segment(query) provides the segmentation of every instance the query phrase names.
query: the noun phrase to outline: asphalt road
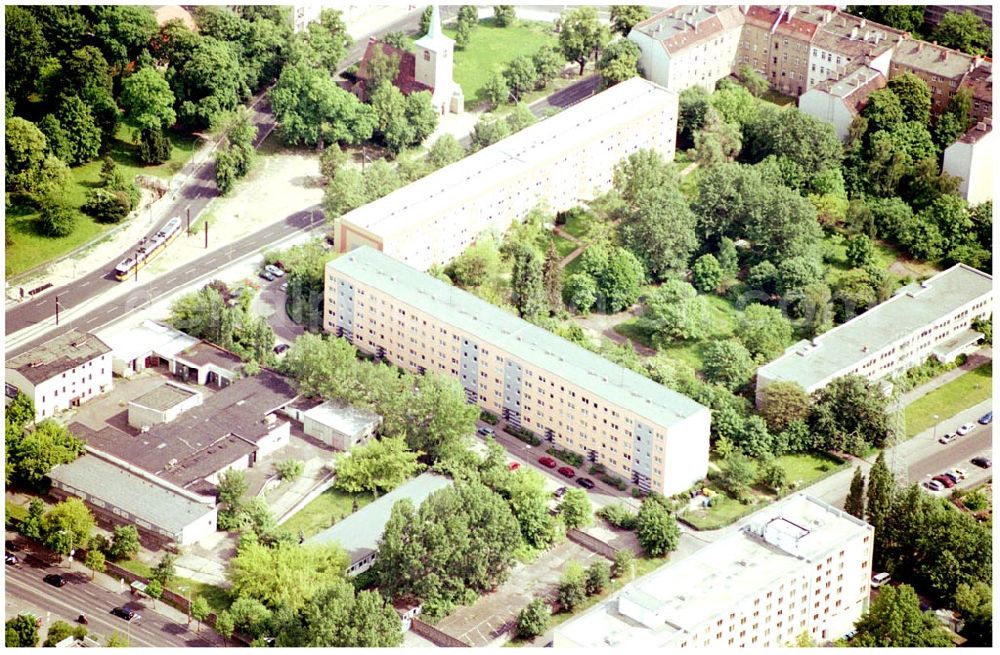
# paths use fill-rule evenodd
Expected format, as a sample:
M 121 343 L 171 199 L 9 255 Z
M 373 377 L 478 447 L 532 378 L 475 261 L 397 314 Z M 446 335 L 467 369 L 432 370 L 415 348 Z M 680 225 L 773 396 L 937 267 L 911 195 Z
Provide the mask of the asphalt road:
M 148 605 L 149 601 L 135 601 L 125 592 L 117 594 L 91 583 L 85 575 L 41 565 L 22 564 L 15 566 L 5 565 L 5 611 L 8 619 L 23 611 L 29 611 L 46 621 L 39 634 L 42 641 L 51 622 L 61 619 L 73 624 L 82 612 L 88 619 L 87 629 L 106 638 L 116 631 L 128 635 L 131 647 L 208 647 L 213 645 L 182 624 L 178 624 L 155 612 Z M 110 614 L 112 607 L 126 605 L 140 614 L 140 619 L 129 622 Z M 55 572 L 67 576 L 67 584 L 59 589 L 42 582 L 44 575 Z
M 927 447 L 926 453 L 922 458 L 910 462 L 907 471 L 909 482 L 923 482 L 951 468 L 960 468 L 967 471 L 969 477 L 958 485 L 963 488 L 975 485 L 991 475 L 991 470 L 982 470 L 969 462 L 973 457 L 984 455 L 992 459 L 992 425 L 983 426 L 977 423 L 972 432 L 947 445 L 937 443 Z M 943 434 L 945 428 L 954 429 L 950 420 L 939 426 L 938 435 Z M 949 492 L 945 491 L 938 494 L 946 494 Z
M 58 295 L 61 310 L 67 310 L 96 296 L 120 283 L 113 276 L 113 268 L 131 253 L 131 249 L 120 254 L 99 269 L 83 276 L 70 285 L 47 291 L 40 297 L 17 304 L 5 312 L 7 335 L 51 319 L 55 311 L 55 299 Z M 146 234 L 151 237 L 173 216 L 185 217 L 189 208 L 192 222 L 218 193 L 214 177 L 214 158 L 198 162 L 190 162 L 182 171 L 187 177 L 175 194 L 176 199 L 164 213 L 160 221 Z M 275 122 L 266 100 L 262 100 L 253 108 L 252 119 L 258 130 L 254 143 L 256 148 L 274 128 Z M 42 338 L 34 343 L 46 340 Z

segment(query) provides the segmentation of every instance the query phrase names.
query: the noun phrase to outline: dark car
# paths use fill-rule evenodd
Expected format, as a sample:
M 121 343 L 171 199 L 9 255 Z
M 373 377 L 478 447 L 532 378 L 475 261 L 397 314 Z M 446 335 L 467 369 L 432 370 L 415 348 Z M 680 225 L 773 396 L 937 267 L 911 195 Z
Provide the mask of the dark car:
M 273 281 L 276 279 L 273 274 L 266 270 L 262 270 L 258 276 L 267 281 Z
M 570 467 L 566 466 L 558 467 L 558 473 L 568 478 L 573 478 L 576 474 L 574 470 Z
M 577 483 L 582 487 L 586 489 L 592 489 L 595 487 L 595 483 L 591 479 L 581 477 L 577 479 Z
M 494 429 L 487 427 L 480 427 L 476 430 L 478 434 L 484 436 L 494 436 Z
M 539 463 L 548 468 L 555 468 L 557 465 L 556 461 L 551 457 L 543 456 L 538 459 Z
M 277 345 L 274 349 L 274 353 L 279 355 L 283 353 L 291 347 L 287 344 L 282 343 Z
M 970 460 L 971 463 L 979 467 L 986 469 L 991 467 L 992 463 L 990 459 L 984 456 L 977 456 Z
M 18 558 L 14 554 L 9 552 L 10 551 L 5 551 L 5 563 L 11 565 L 16 565 L 18 562 Z
M 141 618 L 135 611 L 125 607 L 115 607 L 110 613 L 127 621 L 137 620 Z
M 992 410 L 981 417 L 978 421 L 981 424 L 986 425 L 992 422 Z
M 65 579 L 59 574 L 49 574 L 43 577 L 43 581 L 46 583 L 56 587 L 63 587 L 66 583 Z
M 942 473 L 940 477 L 945 477 L 951 480 L 955 484 L 959 483 L 959 478 L 953 473 L 949 471 L 949 472 Z
M 943 485 L 947 488 L 953 487 L 956 483 L 951 477 L 943 475 L 939 475 L 932 478 L 932 479 L 937 481 Z
M 553 492 L 553 497 L 557 499 L 562 498 L 565 494 L 568 488 L 564 487 L 560 487 Z

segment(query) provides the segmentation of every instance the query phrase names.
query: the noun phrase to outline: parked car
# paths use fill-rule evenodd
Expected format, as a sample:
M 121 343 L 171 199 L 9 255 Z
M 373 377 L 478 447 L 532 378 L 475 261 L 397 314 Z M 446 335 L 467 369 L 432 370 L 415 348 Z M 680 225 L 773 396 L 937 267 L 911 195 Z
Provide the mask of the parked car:
M 564 487 L 560 487 L 553 492 L 553 497 L 557 499 L 562 498 L 565 494 L 568 488 Z
M 939 475 L 932 478 L 932 479 L 937 481 L 947 488 L 951 488 L 955 485 L 955 481 L 951 478 L 947 476 L 943 475 Z
M 111 614 L 119 617 L 127 621 L 138 620 L 142 617 L 133 610 L 126 607 L 116 607 L 111 610 Z
M 43 581 L 46 583 L 56 587 L 63 587 L 66 583 L 65 579 L 59 574 L 49 574 L 43 577 Z
M 891 577 L 889 573 L 885 572 L 881 572 L 874 575 L 871 580 L 871 588 L 878 588 L 889 583 L 891 581 Z
M 558 467 L 558 473 L 568 478 L 573 478 L 576 474 L 574 470 L 570 467 L 566 466 Z
M 285 352 L 290 349 L 290 345 L 282 343 L 275 346 L 273 350 L 275 354 L 279 355 Z
M 982 456 L 978 456 L 971 459 L 970 462 L 978 467 L 986 469 L 991 467 L 992 463 L 988 457 Z
M 946 433 L 938 439 L 939 443 L 944 444 L 949 444 L 956 440 L 959 436 L 955 433 Z
M 946 478 L 950 480 L 956 485 L 959 481 L 958 476 L 949 471 L 948 472 L 942 473 L 940 477 Z
M 269 282 L 276 279 L 273 274 L 266 270 L 263 270 L 259 273 L 259 277 Z
M 983 425 L 986 425 L 992 422 L 992 410 L 978 419 L 978 422 Z
M 586 489 L 592 489 L 595 487 L 595 483 L 591 479 L 581 477 L 577 479 L 577 483 L 582 487 Z
M 941 483 L 936 480 L 932 479 L 923 483 L 925 487 L 932 491 L 939 491 L 945 488 Z
M 288 287 L 288 283 L 286 282 L 281 284 L 279 288 L 281 292 L 287 292 Z
M 548 468 L 554 468 L 557 466 L 557 462 L 551 457 L 547 456 L 543 456 L 538 459 L 539 463 Z
M 489 427 L 480 427 L 476 430 L 478 434 L 484 436 L 492 436 L 495 434 L 493 429 Z
M 5 551 L 5 563 L 9 565 L 16 565 L 18 562 L 18 558 L 14 554 L 9 552 L 10 551 Z
M 973 429 L 974 425 L 971 423 L 965 423 L 959 427 L 956 431 L 958 435 L 962 436 L 969 433 Z
M 513 461 L 508 464 L 508 470 L 512 472 L 517 471 L 520 467 L 520 463 L 515 461 Z
M 277 266 L 273 265 L 267 265 L 264 270 L 270 273 L 276 277 L 281 277 L 285 274 L 284 270 Z
M 955 476 L 957 480 L 964 480 L 967 476 L 967 472 L 965 469 L 957 468 L 958 467 L 950 469 L 946 472 Z

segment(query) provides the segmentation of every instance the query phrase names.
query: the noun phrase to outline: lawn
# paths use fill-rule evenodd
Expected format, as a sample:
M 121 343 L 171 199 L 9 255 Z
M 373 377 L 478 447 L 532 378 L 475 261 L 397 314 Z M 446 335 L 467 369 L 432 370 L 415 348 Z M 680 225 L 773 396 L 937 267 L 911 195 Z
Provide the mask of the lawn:
M 832 474 L 844 467 L 846 463 L 842 460 L 822 453 L 797 453 L 799 454 L 784 455 L 777 458 L 777 462 L 784 468 L 789 482 L 798 483 L 796 487 L 800 489 Z
M 708 508 L 684 511 L 678 516 L 698 530 L 715 530 L 726 526 L 766 505 L 768 503 L 743 504 L 731 498 L 720 492 L 713 499 L 713 505 Z
M 558 235 L 554 235 L 554 243 L 558 254 L 560 258 L 564 258 L 574 251 L 578 246 L 578 244 L 564 237 Z
M 212 611 L 216 613 L 228 609 L 231 604 L 231 600 L 226 590 L 217 586 L 183 577 L 175 576 L 171 581 L 168 588 L 192 600 L 197 597 L 204 597 Z M 116 563 L 117 565 L 147 579 L 152 576 L 152 567 L 138 560 L 135 559 Z
M 907 406 L 904 410 L 907 438 L 912 437 L 919 433 L 932 427 L 941 420 L 950 417 L 991 397 L 992 387 L 992 363 L 988 363 L 963 375 L 931 392 Z
M 940 271 L 934 264 L 910 260 L 891 245 L 881 241 L 876 243 L 875 263 L 878 268 L 889 272 L 891 277 L 897 281 L 897 285 L 906 277 L 916 278 L 935 274 Z M 843 234 L 833 233 L 825 235 L 823 239 L 824 255 L 824 260 L 827 265 L 826 280 L 827 284 L 834 288 L 842 275 L 852 269 L 846 258 L 847 241 Z
M 331 488 L 324 492 L 280 526 L 295 535 L 301 531 L 306 538 L 321 532 L 352 513 L 353 503 L 357 503 L 359 509 L 373 501 L 369 494 L 351 494 Z
M 499 70 L 508 62 L 522 55 L 532 55 L 543 45 L 556 45 L 556 38 L 549 23 L 518 20 L 507 28 L 496 27 L 492 18 L 481 19 L 472 33 L 469 45 L 463 50 L 455 48 L 453 77 L 463 90 L 467 110 L 471 110 L 486 99 L 482 95 L 483 87 L 494 70 Z M 454 25 L 443 29 L 447 36 L 454 39 L 456 31 Z M 409 38 L 406 46 L 411 50 L 415 39 Z
M 591 213 L 584 211 L 574 212 L 568 216 L 566 223 L 561 228 L 568 234 L 578 239 L 584 239 L 591 229 L 596 219 Z
M 102 224 L 81 213 L 75 231 L 66 237 L 54 238 L 40 234 L 36 226 L 38 213 L 33 206 L 14 198 L 6 213 L 5 224 L 8 242 L 5 251 L 5 274 L 8 278 L 60 257 L 89 242 L 112 228 L 114 224 Z M 173 145 L 170 162 L 155 166 L 143 166 L 138 160 L 136 143 L 132 141 L 130 129 L 122 125 L 118 130 L 117 139 L 111 146 L 110 154 L 126 176 L 145 175 L 168 178 L 181 169 L 193 154 L 196 140 L 191 136 L 168 133 Z M 71 169 L 72 182 L 64 197 L 72 207 L 79 207 L 84 204 L 88 190 L 100 186 L 101 161 L 97 160 Z

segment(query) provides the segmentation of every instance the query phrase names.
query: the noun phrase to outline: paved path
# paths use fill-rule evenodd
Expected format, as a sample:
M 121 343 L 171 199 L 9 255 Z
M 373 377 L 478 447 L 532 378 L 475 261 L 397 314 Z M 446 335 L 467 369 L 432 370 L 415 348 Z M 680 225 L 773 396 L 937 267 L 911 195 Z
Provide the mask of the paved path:
M 984 347 L 970 355 L 965 363 L 961 366 L 946 372 L 910 391 L 900 395 L 900 404 L 904 407 L 942 386 L 992 360 L 992 349 L 989 345 Z

